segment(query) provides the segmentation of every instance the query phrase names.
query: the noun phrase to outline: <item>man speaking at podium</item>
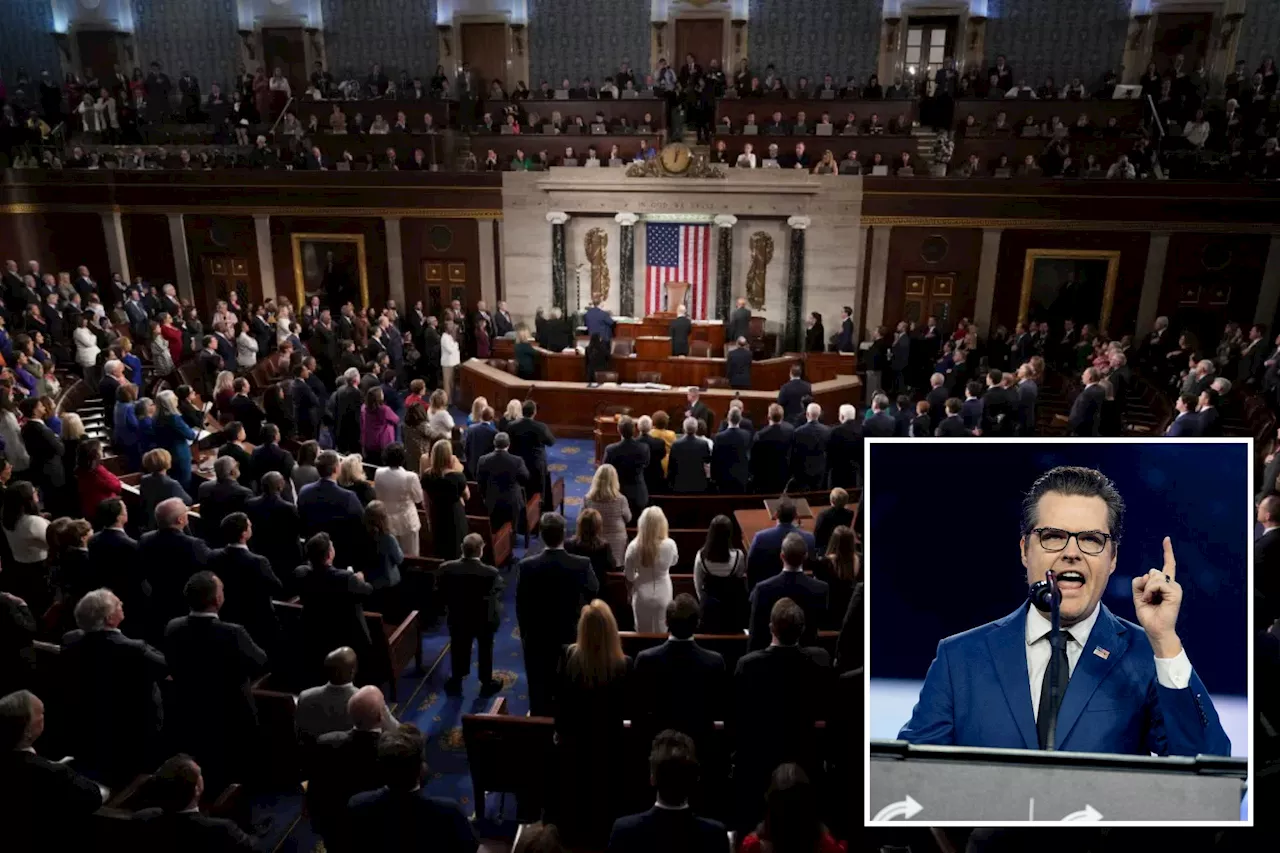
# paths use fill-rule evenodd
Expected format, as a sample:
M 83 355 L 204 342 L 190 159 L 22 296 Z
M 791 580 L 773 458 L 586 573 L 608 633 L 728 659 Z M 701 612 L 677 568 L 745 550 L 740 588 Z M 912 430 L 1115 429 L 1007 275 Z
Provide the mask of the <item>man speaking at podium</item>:
M 1174 628 L 1183 597 L 1170 539 L 1163 539 L 1163 566 L 1133 579 L 1132 594 L 1139 625 L 1117 617 L 1100 601 L 1115 568 L 1125 505 L 1113 483 L 1096 469 L 1058 466 L 1038 478 L 1023 503 L 1020 551 L 1029 586 L 1045 579 L 1047 569 L 1054 571 L 1061 594 L 1059 643 L 1052 645 L 1050 616 L 1028 602 L 1008 616 L 941 641 L 910 719 L 898 737 L 911 743 L 1147 755 L 1230 755 L 1230 743 L 1204 684 L 1196 674 Z M 1050 658 L 1057 657 L 1057 685 L 1051 684 Z

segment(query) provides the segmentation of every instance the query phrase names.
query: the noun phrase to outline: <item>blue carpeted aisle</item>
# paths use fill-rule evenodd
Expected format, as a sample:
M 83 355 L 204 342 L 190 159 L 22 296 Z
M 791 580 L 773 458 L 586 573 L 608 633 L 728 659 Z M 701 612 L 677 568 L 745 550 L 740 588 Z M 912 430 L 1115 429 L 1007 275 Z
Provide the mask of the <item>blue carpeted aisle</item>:
M 480 810 L 475 805 L 462 733 L 461 715 L 481 711 L 494 700 L 479 696 L 476 653 L 472 650 L 471 670 L 460 696 L 446 696 L 444 686 L 451 675 L 447 631 L 443 622 L 425 636 L 423 660 L 427 675 L 402 677 L 397 687 L 401 700 L 391 706 L 398 720 L 415 724 L 427 734 L 428 793 L 457 800 L 468 814 L 476 812 L 477 829 L 483 838 L 512 838 L 516 830 L 514 798 L 508 797 L 504 806 L 500 795 L 490 795 Z M 505 574 L 507 585 L 501 626 L 494 639 L 494 676 L 504 684 L 499 695 L 506 698 L 510 715 L 522 715 L 529 711 L 527 689 L 515 612 L 515 572 L 510 570 Z M 260 849 L 285 853 L 311 853 L 323 849 L 305 817 L 297 820 L 301 805 L 301 794 L 261 799 L 255 804 L 255 818 L 272 818 L 272 828 L 261 838 Z M 548 452 L 548 465 L 553 478 L 564 477 L 566 488 L 565 511 L 572 529 L 594 471 L 592 441 L 561 439 Z M 525 555 L 524 547 L 516 547 L 516 560 Z M 541 545 L 535 538 L 530 545 L 535 552 Z

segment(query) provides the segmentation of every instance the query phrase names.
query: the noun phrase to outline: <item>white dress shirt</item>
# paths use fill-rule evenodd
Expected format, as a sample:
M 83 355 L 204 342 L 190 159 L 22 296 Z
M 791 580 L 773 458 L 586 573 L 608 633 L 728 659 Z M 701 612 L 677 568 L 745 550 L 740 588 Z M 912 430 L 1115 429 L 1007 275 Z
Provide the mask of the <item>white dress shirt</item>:
M 1042 684 L 1051 656 L 1051 648 L 1048 637 L 1051 627 L 1050 618 L 1033 606 L 1029 606 L 1025 633 L 1026 651 L 1033 715 L 1038 716 Z M 1189 686 L 1192 668 L 1184 648 L 1175 658 L 1154 658 L 1157 680 L 1161 686 L 1172 689 L 1184 689 Z M 1067 634 L 1066 650 L 1070 671 L 1073 675 L 1099 614 L 1099 605 L 1086 619 L 1071 626 L 1063 626 L 1062 630 Z

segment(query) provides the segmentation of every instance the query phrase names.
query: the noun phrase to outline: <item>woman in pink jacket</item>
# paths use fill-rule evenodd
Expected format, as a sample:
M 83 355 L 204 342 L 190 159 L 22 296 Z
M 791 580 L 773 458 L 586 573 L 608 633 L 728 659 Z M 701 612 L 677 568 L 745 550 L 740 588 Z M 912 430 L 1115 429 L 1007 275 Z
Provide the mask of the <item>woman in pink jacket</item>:
M 384 402 L 383 391 L 377 386 L 368 391 L 361 412 L 361 436 L 364 459 L 371 464 L 379 464 L 383 449 L 395 441 L 395 425 L 399 423 L 398 417 Z

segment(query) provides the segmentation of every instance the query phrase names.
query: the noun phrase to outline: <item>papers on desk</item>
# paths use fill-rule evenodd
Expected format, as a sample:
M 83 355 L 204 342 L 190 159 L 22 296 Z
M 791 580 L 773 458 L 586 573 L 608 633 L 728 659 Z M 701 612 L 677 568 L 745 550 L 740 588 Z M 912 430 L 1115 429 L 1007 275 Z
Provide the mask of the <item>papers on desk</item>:
M 626 389 L 641 390 L 671 390 L 672 386 L 665 384 L 648 382 L 650 383 L 618 383 L 618 387 Z

